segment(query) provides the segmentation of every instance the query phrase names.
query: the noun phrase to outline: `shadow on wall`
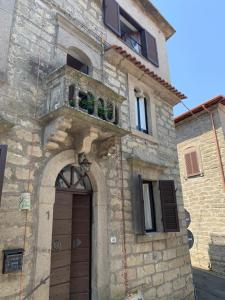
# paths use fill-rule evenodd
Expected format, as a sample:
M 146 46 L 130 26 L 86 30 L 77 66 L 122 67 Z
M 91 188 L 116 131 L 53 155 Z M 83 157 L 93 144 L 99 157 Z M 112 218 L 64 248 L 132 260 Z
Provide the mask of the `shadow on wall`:
M 211 234 L 211 242 L 209 243 L 208 254 L 209 252 L 210 265 L 210 269 L 215 272 L 222 275 L 225 275 L 225 235 L 221 235 Z

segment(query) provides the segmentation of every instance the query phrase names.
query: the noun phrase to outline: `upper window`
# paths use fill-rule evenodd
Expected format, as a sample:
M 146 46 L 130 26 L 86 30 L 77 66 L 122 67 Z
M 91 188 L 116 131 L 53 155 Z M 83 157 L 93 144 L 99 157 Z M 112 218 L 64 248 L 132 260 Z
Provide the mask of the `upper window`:
M 88 75 L 89 73 L 89 66 L 88 66 L 84 63 L 80 61 L 74 57 L 68 54 L 67 57 L 67 65 L 77 70 L 78 70 L 83 73 Z
M 120 15 L 120 20 L 121 36 L 122 40 L 133 50 L 139 54 L 142 54 L 141 37 L 141 33 L 139 28 L 135 27 L 135 24 L 133 24 L 122 15 Z
M 156 41 L 154 37 L 148 32 L 144 29 L 130 16 L 121 8 L 115 0 L 104 0 L 104 21 L 105 25 L 122 39 L 130 48 L 150 61 L 156 66 L 159 67 L 157 48 Z
M 136 97 L 136 129 L 145 133 L 148 134 L 148 128 L 147 111 L 147 105 L 146 98 Z
M 188 149 L 185 151 L 184 160 L 185 158 L 186 177 L 190 177 L 202 174 L 201 173 L 200 168 L 197 151 L 196 151 L 195 147 L 192 147 Z

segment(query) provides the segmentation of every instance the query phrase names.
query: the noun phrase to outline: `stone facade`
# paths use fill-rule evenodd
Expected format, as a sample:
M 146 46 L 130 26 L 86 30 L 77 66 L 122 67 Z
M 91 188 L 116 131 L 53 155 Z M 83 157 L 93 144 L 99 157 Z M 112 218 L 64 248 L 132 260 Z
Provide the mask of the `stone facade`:
M 78 152 L 85 151 L 92 163 L 90 176 L 93 186 L 93 231 L 92 300 L 117 299 L 126 299 L 125 290 L 131 294 L 140 291 L 146 299 L 194 299 L 193 293 L 192 278 L 178 165 L 172 109 L 174 104 L 179 101 L 179 97 L 155 80 L 132 66 L 127 60 L 113 65 L 113 56 L 106 58 L 102 43 L 122 45 L 149 68 L 164 79 L 169 80 L 168 67 L 165 44 L 165 36 L 155 18 L 146 13 L 141 5 L 132 0 L 127 1 L 119 0 L 119 4 L 154 34 L 158 43 L 160 68 L 157 68 L 143 58 L 135 54 L 103 25 L 102 1 L 78 0 L 18 0 L 9 2 L 14 6 L 12 17 L 9 21 L 9 29 L 4 39 L 9 41 L 8 56 L 4 51 L 4 74 L 0 87 L 0 143 L 8 145 L 7 161 L 0 210 L 0 249 L 25 248 L 23 271 L 19 273 L 0 274 L 1 300 L 26 299 L 45 300 L 49 299 L 49 280 L 42 281 L 49 276 L 50 268 L 53 210 L 55 195 L 55 180 L 61 169 L 69 164 L 78 164 Z M 75 120 L 65 115 L 63 110 L 58 111 L 63 115 L 43 117 L 48 96 L 47 79 L 57 69 L 66 64 L 66 54 L 75 51 L 85 54 L 92 67 L 92 77 L 105 86 L 103 94 L 116 93 L 120 107 L 120 128 L 116 129 L 93 116 L 85 119 L 89 127 L 84 136 L 70 131 L 71 126 L 78 126 Z M 169 179 L 175 180 L 180 228 L 180 232 L 173 233 L 157 232 L 142 236 L 136 236 L 133 229 L 132 192 L 132 175 L 136 171 L 150 180 Z M 135 130 L 134 115 L 134 106 L 131 98 L 134 87 L 138 87 L 150 97 L 152 132 L 149 136 Z M 29 192 L 31 196 L 31 211 L 19 211 L 19 199 L 22 192 Z M 127 160 L 132 156 L 138 158 L 139 163 L 131 163 Z M 63 123 L 48 123 L 64 116 Z M 117 240 L 115 244 L 110 242 L 110 236 L 116 236 Z M 5 27 L 4 19 L 0 18 L 1 27 Z M 1 13 L 9 13 L 4 10 L 0 1 Z M 98 130 L 93 132 L 92 121 Z M 4 260 L 1 251 L 0 264 Z
M 215 139 L 215 134 L 212 127 L 211 119 L 209 113 L 203 110 L 195 115 L 195 117 L 189 117 L 184 120 L 176 121 L 176 127 L 177 143 L 179 159 L 180 171 L 185 210 L 186 208 L 191 216 L 191 220 L 190 229 L 194 236 L 194 245 L 190 252 L 191 256 L 192 264 L 200 268 L 209 269 L 220 274 L 224 275 L 225 269 L 224 246 L 225 248 L 224 223 L 225 208 L 224 199 L 225 194 L 224 187 L 224 180 L 221 171 L 220 162 Z M 218 97 L 219 99 L 216 104 L 212 105 L 208 108 L 213 115 L 219 147 L 219 152 L 221 155 L 223 169 L 225 164 L 224 157 L 225 142 L 224 139 L 224 105 L 219 103 L 225 97 Z M 200 168 L 201 173 L 197 176 L 187 178 L 184 157 L 185 150 L 191 147 L 195 147 L 197 151 Z

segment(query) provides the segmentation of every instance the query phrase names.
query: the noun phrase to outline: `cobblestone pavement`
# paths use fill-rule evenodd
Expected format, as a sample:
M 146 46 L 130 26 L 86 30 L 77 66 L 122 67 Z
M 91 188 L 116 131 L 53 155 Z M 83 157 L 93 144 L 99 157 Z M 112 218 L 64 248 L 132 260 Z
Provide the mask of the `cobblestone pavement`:
M 196 295 L 196 300 L 225 300 L 225 278 L 216 275 L 208 271 L 193 268 L 193 278 L 195 287 Z

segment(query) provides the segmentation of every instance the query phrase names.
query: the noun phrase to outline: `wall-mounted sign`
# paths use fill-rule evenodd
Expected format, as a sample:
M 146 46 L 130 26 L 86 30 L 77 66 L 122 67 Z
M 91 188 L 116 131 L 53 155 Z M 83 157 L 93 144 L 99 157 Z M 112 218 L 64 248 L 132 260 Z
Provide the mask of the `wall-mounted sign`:
M 11 273 L 18 272 L 22 270 L 23 259 L 24 249 L 23 249 L 19 248 L 21 249 L 3 250 L 3 272 L 1 273 L 6 274 Z
M 189 248 L 190 250 L 193 246 L 194 242 L 194 237 L 191 231 L 189 230 L 187 230 L 188 236 L 188 240 Z
M 22 193 L 20 197 L 19 209 L 22 210 L 30 210 L 31 208 L 31 200 L 30 193 Z

